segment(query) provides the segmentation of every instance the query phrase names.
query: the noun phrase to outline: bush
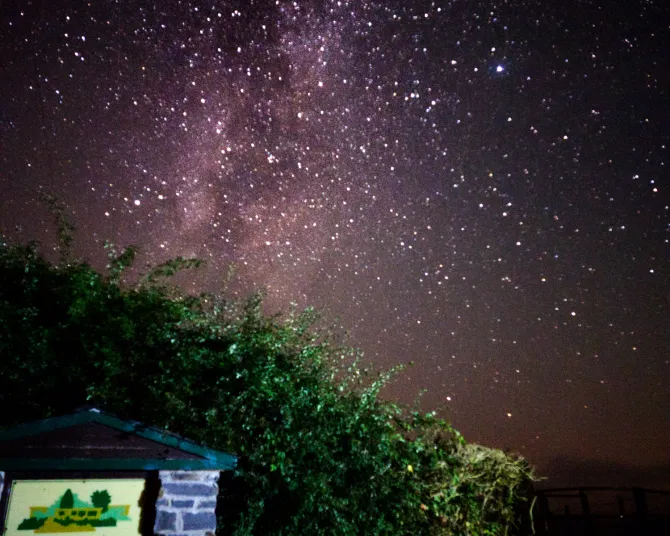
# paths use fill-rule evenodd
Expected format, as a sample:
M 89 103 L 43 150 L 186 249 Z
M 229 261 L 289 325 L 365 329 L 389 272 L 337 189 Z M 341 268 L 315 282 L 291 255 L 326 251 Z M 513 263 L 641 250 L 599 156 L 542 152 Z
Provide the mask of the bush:
M 15 409 L 0 416 L 1 426 L 62 414 L 88 403 L 117 414 L 176 432 L 206 445 L 236 454 L 240 460 L 238 471 L 222 479 L 220 533 L 239 535 L 255 534 L 404 535 L 429 534 L 507 534 L 525 530 L 529 516 L 528 492 L 533 473 L 526 462 L 493 449 L 469 444 L 448 424 L 431 413 L 425 415 L 377 397 L 395 371 L 376 373 L 362 365 L 358 352 L 335 343 L 334 335 L 321 327 L 315 310 L 292 311 L 284 317 L 264 315 L 260 293 L 238 302 L 214 295 L 188 296 L 164 281 L 177 270 L 195 267 L 196 261 L 176 259 L 151 271 L 134 286 L 120 284 L 120 276 L 133 259 L 133 248 L 111 257 L 107 275 L 98 272 L 85 263 L 64 258 L 51 264 L 33 246 L 0 245 L 0 405 Z

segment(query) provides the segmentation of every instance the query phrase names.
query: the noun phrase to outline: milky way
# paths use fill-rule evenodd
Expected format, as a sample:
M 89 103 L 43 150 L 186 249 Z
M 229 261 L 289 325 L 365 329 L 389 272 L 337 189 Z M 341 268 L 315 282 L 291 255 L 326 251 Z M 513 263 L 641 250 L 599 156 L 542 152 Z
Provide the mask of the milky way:
M 668 10 L 659 2 L 628 2 L 626 7 L 606 10 L 591 2 L 363 2 L 267 2 L 59 2 L 38 6 L 29 2 L 2 2 L 0 57 L 0 225 L 11 239 L 53 241 L 53 225 L 38 198 L 42 190 L 56 194 L 75 215 L 80 254 L 101 263 L 101 242 L 140 245 L 143 262 L 158 262 L 179 255 L 204 257 L 209 266 L 191 280 L 193 289 L 215 289 L 235 265 L 239 291 L 266 286 L 270 308 L 286 308 L 291 302 L 322 307 L 347 330 L 369 361 L 383 367 L 413 360 L 417 365 L 402 374 L 386 395 L 409 403 L 425 387 L 424 408 L 440 407 L 468 439 L 518 451 L 544 468 L 555 458 L 650 464 L 666 463 L 670 437 L 670 310 L 668 158 Z

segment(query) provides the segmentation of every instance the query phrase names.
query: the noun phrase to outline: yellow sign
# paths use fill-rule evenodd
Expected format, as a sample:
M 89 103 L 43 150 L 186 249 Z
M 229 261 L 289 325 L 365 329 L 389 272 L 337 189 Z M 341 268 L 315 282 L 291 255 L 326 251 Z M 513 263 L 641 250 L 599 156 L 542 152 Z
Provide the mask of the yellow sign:
M 95 532 L 97 536 L 135 536 L 140 533 L 140 497 L 145 485 L 144 479 L 99 479 L 94 480 L 43 480 L 39 481 L 17 480 L 12 483 L 9 500 L 5 526 L 5 536 L 30 536 L 37 534 L 84 532 Z

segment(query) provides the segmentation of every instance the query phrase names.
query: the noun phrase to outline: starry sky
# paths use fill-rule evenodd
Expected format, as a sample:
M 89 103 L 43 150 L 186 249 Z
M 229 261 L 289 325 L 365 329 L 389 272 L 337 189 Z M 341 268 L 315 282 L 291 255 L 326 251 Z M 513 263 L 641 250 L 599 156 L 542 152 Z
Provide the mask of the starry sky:
M 635 469 L 670 480 L 670 184 L 670 59 L 670 10 L 663 1 L 596 2 L 587 0 L 543 1 L 193 0 L 3 1 L 0 7 L 0 227 L 11 240 L 54 242 L 54 226 L 39 194 L 50 192 L 66 204 L 77 226 L 77 253 L 104 267 L 103 241 L 141 247 L 141 262 L 157 263 L 178 255 L 206 258 L 208 267 L 183 281 L 190 288 L 216 290 L 232 263 L 237 269 L 233 293 L 266 286 L 270 309 L 286 309 L 291 302 L 321 307 L 346 330 L 369 362 L 381 367 L 414 360 L 384 395 L 408 403 L 425 387 L 422 408 L 438 407 L 469 440 L 522 453 L 554 484 L 581 484 L 587 467 L 598 467 L 597 483 L 641 483 Z

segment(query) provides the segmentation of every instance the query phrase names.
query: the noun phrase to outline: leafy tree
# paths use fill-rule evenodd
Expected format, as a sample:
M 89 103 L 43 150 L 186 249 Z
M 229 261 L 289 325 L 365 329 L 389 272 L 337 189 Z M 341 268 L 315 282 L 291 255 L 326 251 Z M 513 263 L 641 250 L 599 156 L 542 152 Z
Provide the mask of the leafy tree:
M 493 449 L 469 444 L 443 419 L 379 399 L 378 394 L 397 370 L 380 373 L 362 365 L 360 353 L 337 343 L 335 335 L 323 327 L 315 310 L 291 311 L 285 316 L 264 315 L 261 293 L 237 302 L 215 295 L 189 296 L 166 282 L 166 278 L 183 269 L 197 267 L 197 260 L 175 259 L 149 272 L 133 285 L 121 285 L 121 275 L 133 261 L 134 248 L 118 254 L 111 248 L 107 274 L 64 256 L 54 265 L 38 253 L 35 245 L 17 246 L 0 243 L 0 405 L 14 410 L 0 414 L 0 427 L 60 414 L 87 403 L 127 418 L 133 418 L 183 435 L 211 447 L 237 454 L 240 468 L 221 482 L 221 499 L 226 505 L 219 517 L 219 532 L 238 536 L 255 534 L 404 535 L 498 535 L 524 531 L 529 518 L 528 492 L 533 475 L 527 462 Z
M 101 508 L 103 513 L 107 512 L 109 505 L 111 502 L 111 497 L 106 490 L 99 490 L 92 493 L 91 498 L 91 502 L 94 507 Z

